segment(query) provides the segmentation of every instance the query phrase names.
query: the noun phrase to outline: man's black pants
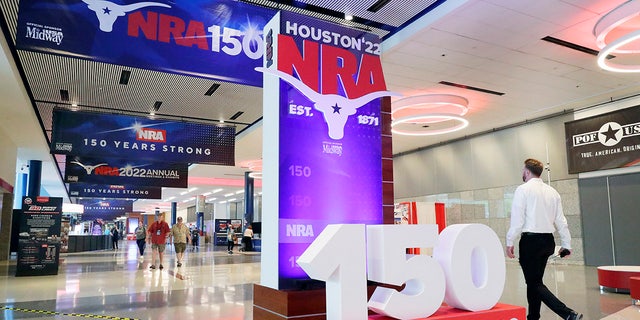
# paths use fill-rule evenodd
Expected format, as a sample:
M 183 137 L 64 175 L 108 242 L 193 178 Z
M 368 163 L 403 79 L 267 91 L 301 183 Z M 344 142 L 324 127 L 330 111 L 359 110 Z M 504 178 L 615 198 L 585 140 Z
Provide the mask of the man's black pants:
M 553 234 L 547 233 L 528 233 L 526 232 L 522 234 L 519 244 L 519 261 L 523 271 L 527 286 L 527 298 L 529 306 L 527 320 L 536 320 L 540 319 L 540 310 L 542 302 L 563 319 L 566 319 L 573 311 L 558 299 L 543 283 L 543 277 L 548 258 L 554 253 L 555 245 Z

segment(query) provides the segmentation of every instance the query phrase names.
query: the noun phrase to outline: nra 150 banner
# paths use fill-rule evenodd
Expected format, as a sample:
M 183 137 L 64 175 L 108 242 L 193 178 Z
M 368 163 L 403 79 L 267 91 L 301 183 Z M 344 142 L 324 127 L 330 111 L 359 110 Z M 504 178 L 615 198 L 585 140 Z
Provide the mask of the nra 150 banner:
M 612 112 L 588 118 L 565 123 L 565 131 L 569 173 L 573 174 L 583 172 L 632 166 L 640 164 L 640 106 L 633 107 Z
M 262 77 L 254 68 L 261 65 L 264 45 L 261 32 L 265 24 L 275 14 L 274 10 L 230 0 L 149 1 L 133 0 L 31 0 L 20 1 L 16 45 L 18 49 L 50 53 L 145 69 L 190 75 L 261 87 Z
M 220 125 L 208 125 L 196 123 L 159 120 L 152 120 L 147 118 L 117 115 L 77 112 L 62 110 L 53 110 L 53 127 L 51 147 L 51 153 L 95 157 L 140 159 L 173 163 L 198 163 L 234 166 L 235 162 L 235 127 Z
M 71 183 L 69 186 L 69 194 L 71 197 L 102 198 L 114 198 L 143 199 L 161 199 L 162 193 L 162 187 L 156 187 L 125 185 L 107 185 L 97 184 L 75 183 Z
M 82 215 L 81 220 L 86 221 L 98 219 L 109 220 L 113 220 L 118 217 L 124 215 L 133 211 L 133 201 L 127 200 L 110 200 L 88 199 L 79 199 L 78 204 L 84 205 L 84 212 Z
M 182 164 L 159 162 L 153 162 L 144 160 L 116 159 L 81 157 L 66 156 L 65 179 L 65 183 L 74 183 L 79 182 L 83 183 L 106 184 L 131 185 L 163 187 L 187 188 L 188 184 L 188 164 Z

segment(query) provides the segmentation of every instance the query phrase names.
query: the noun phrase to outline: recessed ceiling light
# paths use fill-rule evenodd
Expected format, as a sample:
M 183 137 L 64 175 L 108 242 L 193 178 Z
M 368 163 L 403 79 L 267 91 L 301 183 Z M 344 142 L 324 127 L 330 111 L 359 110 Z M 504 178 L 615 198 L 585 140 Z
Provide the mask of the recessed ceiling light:
M 212 191 L 211 193 L 214 194 L 219 192 L 223 190 L 224 189 L 221 188 L 213 190 Z
M 354 15 L 346 14 L 345 15 L 345 20 L 350 21 L 352 21 L 354 17 L 352 16 Z

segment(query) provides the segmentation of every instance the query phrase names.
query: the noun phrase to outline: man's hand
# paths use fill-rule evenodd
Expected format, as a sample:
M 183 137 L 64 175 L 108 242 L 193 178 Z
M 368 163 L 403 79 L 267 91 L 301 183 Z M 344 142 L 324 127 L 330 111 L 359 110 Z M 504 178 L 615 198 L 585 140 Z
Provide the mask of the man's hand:
M 514 250 L 514 246 L 507 246 L 506 249 L 506 253 L 508 257 L 513 259 L 514 258 L 515 258 Z

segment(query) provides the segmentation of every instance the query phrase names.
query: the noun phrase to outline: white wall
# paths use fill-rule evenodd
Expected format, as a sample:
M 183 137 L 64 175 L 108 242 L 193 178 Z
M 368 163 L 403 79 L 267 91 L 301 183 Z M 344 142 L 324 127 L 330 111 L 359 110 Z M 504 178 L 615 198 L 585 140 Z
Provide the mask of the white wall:
M 394 156 L 395 199 L 460 191 L 473 190 L 513 185 L 521 182 L 521 173 L 524 160 L 528 158 L 535 158 L 547 163 L 547 147 L 551 172 L 551 180 L 561 180 L 578 177 L 568 174 L 565 143 L 564 122 L 574 120 L 571 115 L 563 116 L 460 141 L 400 156 Z M 548 180 L 545 172 L 544 181 Z
M 0 150 L 3 150 L 0 153 L 0 178 L 11 185 L 15 187 L 16 171 L 17 151 L 17 147 L 7 135 L 0 128 Z

